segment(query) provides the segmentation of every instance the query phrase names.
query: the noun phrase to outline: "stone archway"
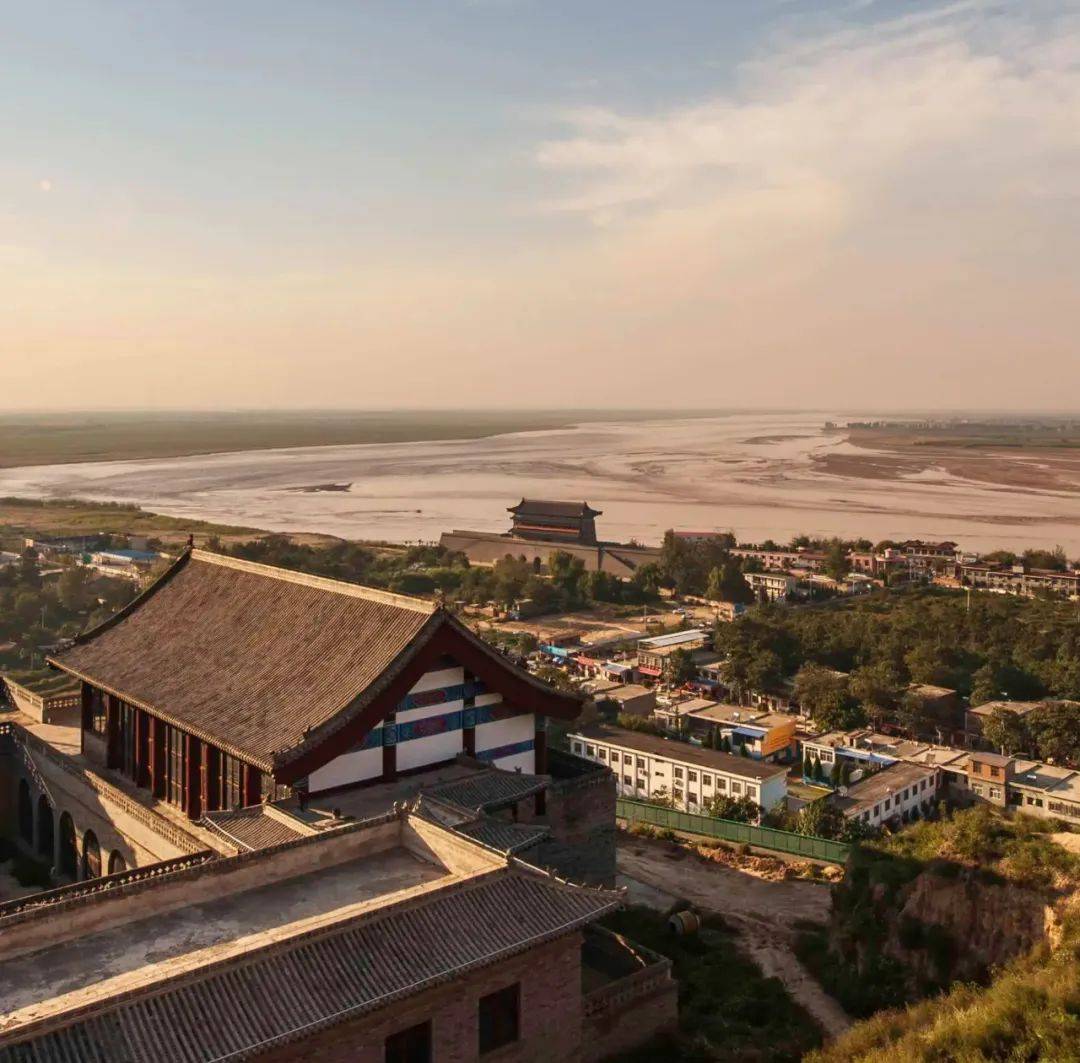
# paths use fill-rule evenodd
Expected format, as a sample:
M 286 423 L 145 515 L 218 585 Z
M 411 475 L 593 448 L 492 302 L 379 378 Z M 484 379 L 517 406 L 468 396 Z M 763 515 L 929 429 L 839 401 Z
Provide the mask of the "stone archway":
M 113 850 L 110 854 L 108 862 L 108 874 L 112 875 L 127 870 L 126 860 L 118 850 Z
M 34 809 L 29 785 L 26 779 L 20 779 L 18 786 L 18 805 L 17 812 L 19 837 L 27 845 L 33 848 L 34 840 Z
M 55 846 L 55 827 L 53 810 L 46 795 L 42 794 L 38 797 L 37 810 L 37 842 L 36 849 L 38 856 L 47 861 L 50 867 L 56 859 Z
M 78 847 L 75 827 L 71 816 L 67 811 L 60 815 L 59 826 L 59 842 L 58 865 L 60 872 L 74 880 L 78 874 Z
M 83 838 L 81 869 L 81 879 L 86 880 L 95 879 L 102 876 L 101 856 L 100 845 L 93 830 L 87 829 Z

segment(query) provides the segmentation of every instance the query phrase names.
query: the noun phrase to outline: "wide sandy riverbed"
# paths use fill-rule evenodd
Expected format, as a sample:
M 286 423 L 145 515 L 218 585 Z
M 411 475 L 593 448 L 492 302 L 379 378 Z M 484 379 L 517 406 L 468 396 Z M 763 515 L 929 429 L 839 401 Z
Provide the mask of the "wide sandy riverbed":
M 503 434 L 480 439 L 263 450 L 177 458 L 14 468 L 0 471 L 0 494 L 133 502 L 157 512 L 285 531 L 318 531 L 357 539 L 430 540 L 451 527 L 501 531 L 507 527 L 506 507 L 525 495 L 586 500 L 604 512 L 599 524 L 603 537 L 657 542 L 666 528 L 734 530 L 741 540 L 786 539 L 797 533 L 871 538 L 946 537 L 974 550 L 1063 545 L 1072 557 L 1080 554 L 1080 463 L 1038 453 L 978 455 L 957 466 L 934 455 L 883 453 L 847 444 L 843 434 L 822 431 L 827 415 L 782 413 L 630 422 L 588 423 L 561 429 Z M 310 490 L 330 484 L 351 485 L 347 490 Z

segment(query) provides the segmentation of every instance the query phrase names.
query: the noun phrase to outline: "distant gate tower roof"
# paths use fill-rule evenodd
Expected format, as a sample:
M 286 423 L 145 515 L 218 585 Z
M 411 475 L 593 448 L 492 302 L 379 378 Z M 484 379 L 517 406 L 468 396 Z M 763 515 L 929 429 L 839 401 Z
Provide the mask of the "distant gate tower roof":
M 538 540 L 552 540 L 593 544 L 597 542 L 595 524 L 595 519 L 602 512 L 593 509 L 585 502 L 555 501 L 523 498 L 517 506 L 507 508 L 513 517 L 511 533 L 522 538 Z

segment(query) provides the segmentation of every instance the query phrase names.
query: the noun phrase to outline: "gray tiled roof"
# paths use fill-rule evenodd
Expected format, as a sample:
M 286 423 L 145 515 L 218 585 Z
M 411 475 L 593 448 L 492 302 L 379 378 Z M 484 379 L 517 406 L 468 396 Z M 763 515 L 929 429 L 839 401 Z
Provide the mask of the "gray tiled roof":
M 538 824 L 515 824 L 485 816 L 474 822 L 454 827 L 456 831 L 484 845 L 501 852 L 515 853 L 520 852 L 540 842 L 550 834 L 549 827 Z
M 571 886 L 543 875 L 509 867 L 489 874 L 462 888 L 440 892 L 430 901 L 373 913 L 294 945 L 275 945 L 192 983 L 189 976 L 170 989 L 153 991 L 59 1030 L 0 1048 L 0 1063 L 191 1063 L 247 1057 L 355 1017 L 589 923 L 621 904 L 618 894 Z
M 523 798 L 546 790 L 547 779 L 531 774 L 493 769 L 476 773 L 466 778 L 431 787 L 426 792 L 432 796 L 470 810 L 483 810 L 496 808 L 515 803 Z
M 262 806 L 253 806 L 242 809 L 209 813 L 203 818 L 205 823 L 242 851 L 250 851 L 283 843 L 305 836 L 304 832 L 267 813 Z

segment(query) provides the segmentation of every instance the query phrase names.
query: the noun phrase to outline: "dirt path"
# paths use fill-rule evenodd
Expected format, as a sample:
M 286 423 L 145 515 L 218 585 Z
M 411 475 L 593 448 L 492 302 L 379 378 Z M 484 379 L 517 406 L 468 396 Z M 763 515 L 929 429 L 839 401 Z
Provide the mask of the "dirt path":
M 700 862 L 684 850 L 620 839 L 616 861 L 621 885 L 626 885 L 631 902 L 664 909 L 678 896 L 700 908 L 720 914 L 738 934 L 740 947 L 760 968 L 765 975 L 779 978 L 793 998 L 813 1017 L 830 1037 L 840 1035 L 853 1021 L 800 963 L 793 952 L 793 924 L 797 918 L 822 922 L 828 920 L 830 901 L 827 886 L 804 881 L 770 882 L 718 864 Z

